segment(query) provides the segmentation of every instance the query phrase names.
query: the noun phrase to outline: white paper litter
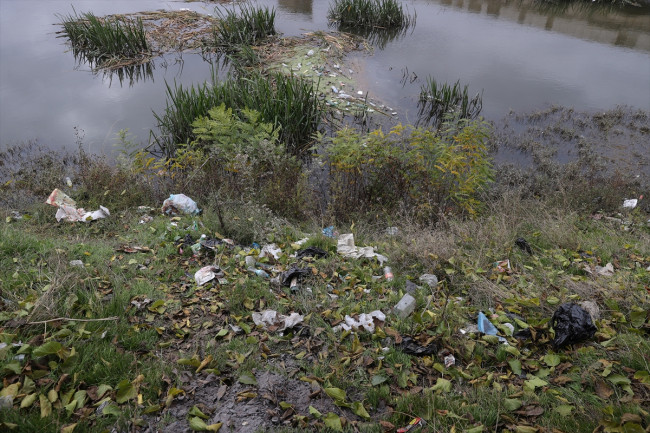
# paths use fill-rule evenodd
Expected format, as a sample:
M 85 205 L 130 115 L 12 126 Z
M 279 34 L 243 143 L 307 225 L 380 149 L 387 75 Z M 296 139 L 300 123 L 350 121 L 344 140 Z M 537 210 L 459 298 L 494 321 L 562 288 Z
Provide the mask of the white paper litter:
M 638 200 L 636 199 L 625 199 L 623 203 L 623 207 L 628 209 L 632 209 L 636 207 L 638 203 Z
M 275 259 L 278 260 L 282 254 L 282 250 L 274 243 L 273 244 L 269 244 L 264 246 L 261 251 L 259 255 L 260 258 L 266 257 L 267 255 L 271 256 Z
M 108 217 L 110 213 L 108 209 L 102 206 L 97 210 L 88 212 L 81 208 L 76 208 L 76 203 L 74 200 L 58 189 L 54 189 L 46 201 L 47 204 L 58 207 L 55 217 L 58 222 L 62 220 L 73 222 L 87 222 Z
M 369 333 L 374 333 L 375 329 L 375 319 L 380 322 L 384 322 L 386 317 L 384 313 L 379 310 L 376 310 L 370 313 L 364 313 L 360 314 L 358 320 L 348 315 L 345 315 L 344 322 L 334 327 L 333 330 L 337 332 L 342 330 L 347 331 L 355 330 L 356 331 L 362 328 Z
M 194 276 L 196 282 L 199 287 L 219 276 L 223 276 L 223 274 L 218 267 L 214 266 L 205 266 L 196 272 Z
M 294 312 L 287 316 L 278 313 L 274 310 L 266 310 L 262 312 L 255 312 L 251 315 L 253 320 L 256 325 L 266 328 L 277 326 L 276 331 L 280 332 L 294 327 L 303 321 L 304 317 L 298 313 Z
M 358 258 L 362 257 L 371 258 L 376 257 L 379 261 L 381 266 L 382 264 L 389 259 L 387 257 L 374 252 L 374 247 L 363 247 L 359 248 L 354 245 L 354 235 L 350 233 L 348 234 L 341 234 L 338 239 L 337 249 L 337 253 L 345 257 Z

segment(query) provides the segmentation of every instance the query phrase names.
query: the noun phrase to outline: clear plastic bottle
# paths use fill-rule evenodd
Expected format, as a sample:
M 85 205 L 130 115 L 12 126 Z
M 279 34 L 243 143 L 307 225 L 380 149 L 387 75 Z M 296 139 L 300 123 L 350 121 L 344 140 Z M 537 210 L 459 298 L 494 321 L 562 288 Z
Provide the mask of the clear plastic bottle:
M 390 267 L 386 266 L 384 269 L 384 278 L 388 281 L 392 281 L 394 280 L 394 276 Z

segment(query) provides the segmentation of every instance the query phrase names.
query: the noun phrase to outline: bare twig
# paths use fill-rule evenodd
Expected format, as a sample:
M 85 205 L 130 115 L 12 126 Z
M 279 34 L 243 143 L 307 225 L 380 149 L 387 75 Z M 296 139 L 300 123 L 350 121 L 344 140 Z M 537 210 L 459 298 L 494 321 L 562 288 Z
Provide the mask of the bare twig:
M 28 322 L 24 325 L 45 324 L 52 322 L 65 320 L 66 321 L 89 322 L 103 321 L 116 320 L 120 319 L 116 315 L 111 317 L 94 319 L 81 319 L 61 317 L 42 321 Z

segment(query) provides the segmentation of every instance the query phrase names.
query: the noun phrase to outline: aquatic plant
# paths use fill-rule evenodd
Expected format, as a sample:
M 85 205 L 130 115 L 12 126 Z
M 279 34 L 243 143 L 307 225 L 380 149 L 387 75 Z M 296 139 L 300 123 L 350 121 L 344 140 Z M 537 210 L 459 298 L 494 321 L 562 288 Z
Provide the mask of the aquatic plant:
M 215 47 L 229 51 L 243 45 L 253 45 L 265 38 L 276 33 L 275 26 L 275 9 L 266 7 L 258 7 L 245 3 L 239 7 L 238 11 L 234 9 L 215 9 L 215 13 L 220 22 L 214 29 L 213 34 L 214 38 L 213 43 Z
M 418 104 L 419 116 L 418 124 L 428 124 L 435 127 L 439 127 L 442 124 L 445 114 L 452 113 L 456 113 L 460 119 L 473 119 L 479 116 L 482 109 L 482 93 L 478 93 L 471 99 L 468 90 L 468 84 L 461 88 L 460 81 L 458 81 L 452 85 L 445 83 L 441 85 L 432 77 L 428 77 L 426 82 L 421 88 Z
M 195 139 L 192 129 L 192 122 L 199 117 L 206 116 L 211 108 L 222 104 L 239 112 L 252 107 L 260 113 L 261 121 L 271 123 L 280 129 L 280 138 L 291 154 L 302 154 L 310 145 L 312 136 L 317 130 L 325 113 L 323 101 L 318 98 L 317 85 L 312 80 L 292 75 L 277 73 L 266 76 L 259 74 L 235 78 L 220 82 L 214 77 L 212 82 L 186 88 L 181 85 L 167 86 L 167 104 L 163 114 L 154 113 L 161 136 L 152 133 L 159 152 L 168 156 L 174 156 L 177 144 L 190 142 Z
M 78 14 L 74 11 L 74 15 L 60 16 L 63 29 L 61 37 L 68 38 L 75 56 L 101 67 L 122 66 L 125 59 L 145 59 L 150 52 L 142 19 L 128 20 L 113 18 L 99 18 L 90 12 Z
M 416 14 L 411 15 L 405 12 L 401 4 L 396 0 L 335 0 L 330 5 L 328 12 L 328 19 L 339 24 L 341 27 L 362 28 L 381 28 L 385 29 L 396 28 L 405 28 L 415 24 Z

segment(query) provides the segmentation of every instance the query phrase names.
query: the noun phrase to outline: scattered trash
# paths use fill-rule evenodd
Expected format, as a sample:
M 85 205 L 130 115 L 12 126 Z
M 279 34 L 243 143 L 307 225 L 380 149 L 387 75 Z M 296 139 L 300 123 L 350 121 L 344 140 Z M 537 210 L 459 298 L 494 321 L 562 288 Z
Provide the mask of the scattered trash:
M 614 273 L 614 269 L 612 263 L 608 263 L 603 267 L 599 266 L 595 266 L 595 271 L 598 275 L 605 276 L 612 276 Z
M 256 264 L 256 259 L 252 256 L 246 256 L 245 259 L 245 263 L 247 267 L 248 268 L 252 267 L 254 268 Z
M 309 275 L 311 272 L 309 268 L 298 268 L 293 266 L 288 270 L 281 274 L 281 285 L 285 287 L 289 287 L 297 285 L 297 280 L 301 278 L 306 275 Z M 296 284 L 291 284 L 293 279 L 296 279 Z
M 511 270 L 510 261 L 506 259 L 507 260 L 503 260 L 495 262 L 494 267 L 497 273 L 509 273 Z
M 394 280 L 394 276 L 391 268 L 387 266 L 388 267 L 384 267 L 384 278 L 388 281 L 392 281 Z
M 552 343 L 556 348 L 575 343 L 593 337 L 597 329 L 593 323 L 590 314 L 577 304 L 573 303 L 566 303 L 559 306 L 553 315 L 551 325 L 555 331 L 555 338 Z
M 272 256 L 275 260 L 279 259 L 282 253 L 282 250 L 274 243 L 266 245 L 262 248 L 262 249 L 259 255 L 260 259 L 261 258 L 268 256 Z
M 638 200 L 636 199 L 625 199 L 623 203 L 623 207 L 627 209 L 633 209 L 637 206 L 638 202 Z
M 479 332 L 478 326 L 477 325 L 472 323 L 467 323 L 464 328 L 459 329 L 459 332 L 464 335 L 467 334 L 475 334 Z
M 436 275 L 432 274 L 424 274 L 419 277 L 420 281 L 428 285 L 432 288 L 438 285 L 438 279 Z
M 455 357 L 451 354 L 450 354 L 444 357 L 444 364 L 446 368 L 450 368 L 451 366 L 455 365 Z
M 416 305 L 416 301 L 414 297 L 407 293 L 406 293 L 396 305 L 393 310 L 395 314 L 399 317 L 403 319 L 409 316 L 414 310 Z
M 281 332 L 287 329 L 293 328 L 303 322 L 304 317 L 299 314 L 294 312 L 287 316 L 279 314 L 274 310 L 264 310 L 266 311 L 252 313 L 252 318 L 255 324 L 255 325 L 264 327 L 267 330 L 274 332 Z
M 47 204 L 59 207 L 55 216 L 57 221 L 65 220 L 72 222 L 87 222 L 105 218 L 110 215 L 109 210 L 101 205 L 99 210 L 88 212 L 81 208 L 76 208 L 76 202 L 64 193 L 58 189 L 54 189 L 46 201 Z
M 265 271 L 261 269 L 256 269 L 253 267 L 248 267 L 247 270 L 254 273 L 258 276 L 264 278 L 270 278 L 270 275 Z
M 404 337 L 398 347 L 403 352 L 410 355 L 419 356 L 426 356 L 434 354 L 437 352 L 437 345 L 433 342 L 432 342 L 425 346 L 423 346 L 418 343 L 410 337 Z
M 478 331 L 487 335 L 495 335 L 496 337 L 498 331 L 496 327 L 490 322 L 483 312 L 479 312 L 477 321 Z M 508 341 L 504 337 L 498 336 L 499 341 L 505 343 Z
M 421 418 L 413 418 L 415 419 L 411 420 L 407 426 L 400 428 L 395 432 L 399 433 L 405 433 L 416 429 L 420 427 L 422 427 L 427 423 Z
M 296 258 L 301 259 L 305 257 L 324 258 L 328 256 L 328 252 L 322 249 L 315 247 L 310 247 L 297 251 Z
M 196 282 L 198 286 L 201 286 L 217 277 L 220 277 L 224 276 L 223 272 L 218 267 L 214 266 L 205 266 L 196 272 L 194 276 Z
M 364 313 L 360 314 L 358 319 L 355 319 L 347 314 L 344 319 L 344 323 L 339 324 L 332 329 L 336 332 L 341 330 L 348 331 L 354 330 L 355 332 L 361 328 L 370 333 L 374 333 L 375 329 L 375 320 L 382 323 L 385 321 L 385 314 L 379 310 L 376 310 L 370 313 Z
M 314 50 L 312 49 L 307 52 L 307 57 L 310 57 L 314 55 Z
M 168 215 L 191 214 L 195 215 L 201 213 L 195 201 L 183 194 L 171 194 L 168 199 L 163 202 L 162 211 L 163 213 Z
M 334 230 L 334 226 L 330 226 L 322 229 L 322 234 L 327 237 L 332 238 L 336 237 L 337 235 L 337 234 Z
M 376 257 L 379 261 L 382 266 L 383 262 L 389 260 L 384 256 L 374 252 L 374 247 L 363 247 L 359 248 L 354 245 L 354 235 L 350 233 L 348 234 L 343 234 L 339 236 L 337 247 L 337 252 L 345 257 L 358 258 L 362 257 L 371 258 Z
M 406 280 L 405 284 L 405 288 L 408 294 L 409 293 L 415 293 L 415 292 L 419 287 L 414 283 L 409 280 Z
M 530 245 L 524 238 L 520 237 L 519 238 L 515 240 L 515 245 L 521 249 L 521 250 L 526 252 L 530 255 L 532 255 L 533 254 L 532 249 Z
M 84 267 L 84 264 L 82 260 L 73 260 L 69 262 L 70 266 L 77 267 Z
M 399 231 L 398 227 L 391 226 L 393 227 L 387 227 L 386 232 L 386 234 L 390 236 L 394 236 L 398 234 L 399 232 Z
M 149 215 L 145 215 L 140 219 L 139 224 L 146 224 L 152 221 L 153 221 L 153 217 Z

